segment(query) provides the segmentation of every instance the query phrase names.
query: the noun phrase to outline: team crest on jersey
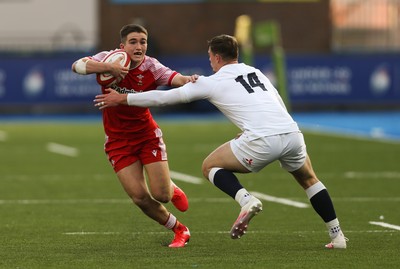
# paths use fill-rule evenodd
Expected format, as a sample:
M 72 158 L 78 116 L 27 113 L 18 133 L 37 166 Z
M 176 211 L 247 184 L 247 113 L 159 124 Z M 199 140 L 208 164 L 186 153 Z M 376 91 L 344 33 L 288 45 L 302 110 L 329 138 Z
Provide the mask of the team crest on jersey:
M 251 167 L 253 164 L 253 160 L 251 159 L 243 158 L 243 162 L 247 165 L 245 166 Z
M 144 76 L 140 74 L 136 76 L 138 80 L 137 84 L 140 86 L 144 85 L 143 84 L 143 81 L 141 80 L 145 77 Z

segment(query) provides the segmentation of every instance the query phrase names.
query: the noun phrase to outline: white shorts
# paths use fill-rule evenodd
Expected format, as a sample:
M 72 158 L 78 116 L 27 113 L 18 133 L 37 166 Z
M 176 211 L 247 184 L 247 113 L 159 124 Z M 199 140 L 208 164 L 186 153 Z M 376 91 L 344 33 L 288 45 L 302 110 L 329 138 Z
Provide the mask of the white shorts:
M 236 157 L 246 168 L 252 172 L 257 172 L 259 171 L 269 164 L 277 160 L 280 162 L 281 167 L 289 172 L 299 169 L 305 162 L 307 153 L 303 135 L 301 132 L 293 132 L 284 134 L 269 136 L 260 138 L 253 140 L 249 140 L 248 136 L 244 132 L 239 138 L 230 140 L 230 145 L 233 152 Z

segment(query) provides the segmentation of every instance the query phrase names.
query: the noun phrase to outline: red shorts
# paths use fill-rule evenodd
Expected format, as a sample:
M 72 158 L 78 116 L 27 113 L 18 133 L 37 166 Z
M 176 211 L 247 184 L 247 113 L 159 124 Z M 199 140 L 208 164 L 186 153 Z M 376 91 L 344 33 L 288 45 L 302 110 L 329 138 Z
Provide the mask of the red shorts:
M 163 141 L 161 129 L 157 129 L 152 132 L 148 133 L 147 135 L 135 140 L 122 139 L 118 139 L 107 137 L 105 144 L 105 151 L 107 155 L 108 159 L 112 166 L 115 172 L 117 172 L 122 169 L 130 165 L 139 160 L 140 160 L 143 165 L 155 162 L 163 161 L 167 161 L 167 155 L 165 143 Z

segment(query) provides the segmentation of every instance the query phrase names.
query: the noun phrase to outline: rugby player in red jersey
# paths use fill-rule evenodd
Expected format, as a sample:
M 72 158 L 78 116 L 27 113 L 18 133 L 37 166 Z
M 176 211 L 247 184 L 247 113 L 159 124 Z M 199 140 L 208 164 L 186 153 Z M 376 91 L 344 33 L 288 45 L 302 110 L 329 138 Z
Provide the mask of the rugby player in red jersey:
M 149 217 L 174 232 L 175 236 L 169 247 L 183 247 L 189 241 L 190 235 L 189 229 L 181 223 L 177 219 L 162 203 L 172 202 L 177 209 L 183 212 L 188 209 L 188 201 L 184 192 L 171 181 L 167 157 L 166 147 L 163 141 L 162 132 L 152 116 L 148 108 L 120 106 L 103 110 L 103 123 L 106 136 L 105 147 L 105 152 L 125 191 L 136 205 Z M 156 59 L 146 55 L 148 31 L 143 27 L 135 24 L 129 24 L 121 28 L 120 35 L 121 40 L 120 48 L 125 50 L 131 58 L 131 67 L 122 67 L 118 61 L 108 63 L 100 61 L 111 51 L 104 51 L 92 56 L 84 57 L 74 62 L 72 66 L 73 72 L 84 75 L 99 73 L 109 73 L 120 81 L 110 87 L 120 93 L 136 93 L 154 90 L 159 86 L 168 86 L 177 87 L 196 80 L 198 75 L 184 76 L 163 65 Z M 106 93 L 104 85 L 101 92 Z M 146 184 L 145 170 L 148 180 Z

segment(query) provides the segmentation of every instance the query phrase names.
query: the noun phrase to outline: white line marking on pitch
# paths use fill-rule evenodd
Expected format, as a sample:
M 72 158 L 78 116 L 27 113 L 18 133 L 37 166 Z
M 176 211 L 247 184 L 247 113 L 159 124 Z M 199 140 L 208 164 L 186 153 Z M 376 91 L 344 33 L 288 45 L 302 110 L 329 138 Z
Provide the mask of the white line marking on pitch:
M 61 144 L 51 142 L 46 145 L 47 150 L 50 152 L 59 154 L 72 157 L 77 157 L 79 153 L 78 149 L 73 147 L 66 146 Z
M 66 235 L 117 235 L 122 233 L 119 232 L 67 232 L 62 234 Z
M 128 199 L 76 199 L 54 200 L 42 200 L 36 199 L 38 200 L 31 199 L 33 200 L 24 199 L 26 200 L 0 200 L 0 205 L 5 204 L 10 204 L 31 205 L 53 204 L 117 204 L 128 203 L 131 201 Z
M 304 203 L 291 200 L 283 198 L 276 197 L 272 196 L 257 192 L 251 192 L 253 195 L 260 199 L 272 202 L 274 202 L 278 203 L 295 207 L 300 208 L 308 208 L 309 206 L 309 205 Z
M 204 180 L 200 178 L 189 175 L 174 171 L 170 171 L 170 174 L 171 178 L 186 182 L 194 184 L 202 184 Z
M 334 197 L 333 200 L 335 201 L 339 201 L 362 202 L 398 202 L 400 201 L 400 197 L 340 197 L 338 198 Z
M 378 222 L 370 221 L 369 223 L 373 225 L 381 226 L 387 228 L 393 229 L 395 230 L 399 230 L 400 232 L 400 226 L 387 223 L 383 222 Z
M 353 171 L 349 171 L 344 174 L 344 176 L 347 178 L 390 178 L 400 178 L 400 172 L 395 171 L 391 171 L 371 172 L 361 172 Z

